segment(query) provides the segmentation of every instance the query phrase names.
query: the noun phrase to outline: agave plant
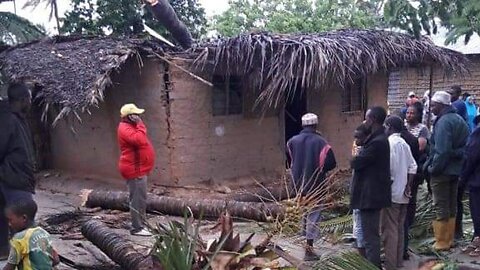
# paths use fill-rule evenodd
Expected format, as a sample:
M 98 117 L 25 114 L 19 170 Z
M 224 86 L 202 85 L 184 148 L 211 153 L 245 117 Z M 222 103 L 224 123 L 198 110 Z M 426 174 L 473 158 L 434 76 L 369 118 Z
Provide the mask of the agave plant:
M 46 34 L 40 29 L 27 20 L 9 12 L 0 12 L 0 42 L 9 45 L 14 45 L 20 43 L 26 42 L 43 37 Z

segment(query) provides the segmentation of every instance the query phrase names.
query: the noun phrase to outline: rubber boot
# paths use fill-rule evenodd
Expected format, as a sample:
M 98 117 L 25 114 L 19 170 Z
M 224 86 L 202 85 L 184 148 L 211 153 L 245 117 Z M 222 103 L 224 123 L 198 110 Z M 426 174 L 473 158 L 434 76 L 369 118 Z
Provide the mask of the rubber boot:
M 449 224 L 448 220 L 446 221 L 433 221 L 432 224 L 434 231 L 435 242 L 433 246 L 433 249 L 437 251 L 445 251 L 450 249 L 449 237 Z
M 455 217 L 448 219 L 448 241 L 451 248 L 453 248 L 455 245 L 455 241 L 454 243 L 456 231 L 456 219 Z

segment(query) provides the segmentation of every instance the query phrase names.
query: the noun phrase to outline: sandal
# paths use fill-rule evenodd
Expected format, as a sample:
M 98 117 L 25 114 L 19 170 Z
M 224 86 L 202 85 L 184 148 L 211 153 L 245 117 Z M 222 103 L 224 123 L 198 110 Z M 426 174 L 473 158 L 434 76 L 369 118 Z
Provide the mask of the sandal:
M 480 257 L 480 248 L 476 248 L 475 250 L 470 252 L 468 255 L 471 257 Z
M 474 251 L 480 248 L 480 237 L 475 237 L 472 242 L 468 245 L 466 247 L 462 248 L 462 253 L 470 253 L 476 252 Z

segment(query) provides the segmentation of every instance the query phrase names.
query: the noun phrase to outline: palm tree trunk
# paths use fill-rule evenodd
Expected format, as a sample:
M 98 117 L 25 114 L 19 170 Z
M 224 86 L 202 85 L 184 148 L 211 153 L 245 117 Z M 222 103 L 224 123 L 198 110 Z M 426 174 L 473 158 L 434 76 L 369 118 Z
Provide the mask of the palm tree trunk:
M 157 4 L 150 8 L 155 17 L 172 35 L 175 40 L 177 40 L 184 49 L 187 49 L 191 47 L 193 42 L 191 34 L 184 23 L 179 19 L 174 9 L 170 4 L 168 0 L 159 0 Z
M 101 221 L 92 219 L 86 222 L 81 229 L 83 236 L 95 245 L 111 259 L 118 264 L 124 269 L 137 269 L 142 270 L 153 269 L 153 263 L 150 256 L 145 257 L 145 256 L 135 250 L 131 241 L 126 239 L 114 232 Z
M 220 217 L 226 209 L 233 217 L 264 222 L 269 215 L 274 218 L 283 216 L 285 212 L 284 206 L 279 204 L 271 203 L 244 202 L 210 199 L 177 198 L 148 194 L 147 199 L 147 211 L 154 212 L 160 212 L 167 215 L 179 216 L 183 216 L 188 207 L 195 217 L 216 218 Z M 112 209 L 128 211 L 129 194 L 126 192 L 116 192 L 92 191 L 87 196 L 85 204 L 89 208 L 100 207 L 106 209 Z
M 52 0 L 51 5 L 52 3 L 52 7 L 54 14 L 57 26 L 57 30 L 59 35 L 61 35 L 60 24 L 58 10 L 57 0 Z

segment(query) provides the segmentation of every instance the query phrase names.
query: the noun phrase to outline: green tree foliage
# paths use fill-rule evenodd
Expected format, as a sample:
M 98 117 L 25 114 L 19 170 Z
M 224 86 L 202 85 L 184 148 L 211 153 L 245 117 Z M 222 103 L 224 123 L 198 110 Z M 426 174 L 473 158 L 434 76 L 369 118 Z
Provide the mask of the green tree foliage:
M 160 23 L 154 19 L 152 14 L 147 10 L 142 10 L 141 1 L 127 0 L 72 0 L 72 10 L 67 12 L 63 21 L 62 32 L 68 33 L 102 35 L 106 34 L 121 35 L 137 35 L 143 31 L 143 22 L 158 32 L 168 36 L 168 34 Z M 199 5 L 197 0 L 170 0 L 169 2 L 177 13 L 179 17 L 187 26 L 195 38 L 199 37 L 206 33 L 206 27 L 207 23 L 204 9 Z
M 44 31 L 27 20 L 9 12 L 0 12 L 0 44 L 4 44 L 13 45 L 20 43 L 26 42 L 40 38 L 46 35 Z
M 364 28 L 377 26 L 381 24 L 379 13 L 382 1 L 378 0 L 272 0 L 268 1 L 256 0 L 229 0 L 229 9 L 222 14 L 214 17 L 214 24 L 212 29 L 217 31 L 222 36 L 233 36 L 243 32 L 263 30 L 279 33 L 295 33 L 318 32 L 348 27 L 359 28 Z
M 446 41 L 447 44 L 457 41 L 459 37 L 464 37 L 464 42 L 468 43 L 473 33 L 480 34 L 480 1 L 474 0 L 388 0 L 385 5 L 384 11 L 386 22 L 391 25 L 408 31 L 412 34 L 419 36 L 424 31 L 428 34 L 436 34 L 439 26 L 445 27 L 449 30 Z

